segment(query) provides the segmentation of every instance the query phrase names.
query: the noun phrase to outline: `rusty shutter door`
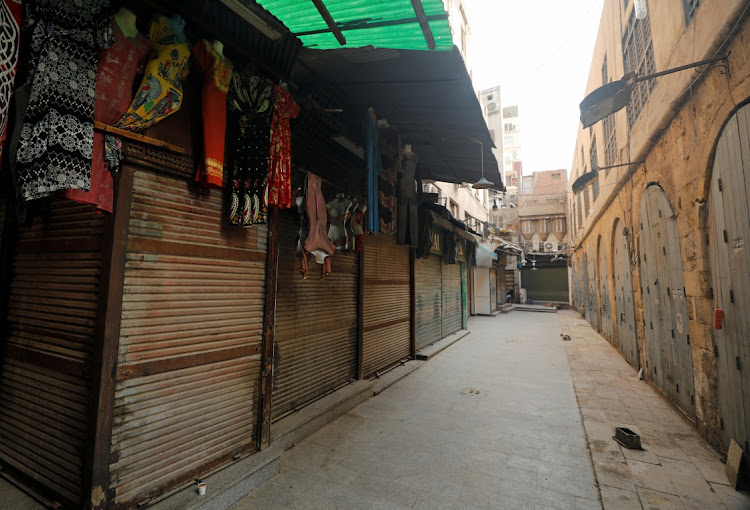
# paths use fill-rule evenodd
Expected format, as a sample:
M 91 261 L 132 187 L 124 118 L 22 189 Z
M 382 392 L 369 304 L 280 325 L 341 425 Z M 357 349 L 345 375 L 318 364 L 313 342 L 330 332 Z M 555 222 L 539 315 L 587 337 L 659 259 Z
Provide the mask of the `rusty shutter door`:
M 442 283 L 442 256 L 433 254 L 426 258 L 419 258 L 415 260 L 416 311 L 417 315 L 416 336 L 416 346 L 418 350 L 431 344 L 441 339 Z
M 598 247 L 599 253 L 599 288 L 601 315 L 601 327 L 603 336 L 613 345 L 617 346 L 616 340 L 613 334 L 613 330 L 611 309 L 609 285 L 610 286 L 608 266 L 609 257 L 607 257 L 605 245 L 600 238 Z
M 457 332 L 461 329 L 462 321 L 461 276 L 461 264 L 442 265 L 442 338 Z
M 299 271 L 299 259 L 296 255 L 296 240 L 298 228 L 295 214 L 290 211 L 282 211 L 280 216 L 278 288 L 277 292 L 275 365 L 272 419 L 279 419 L 287 412 L 305 404 L 343 385 L 357 377 L 359 254 L 335 253 L 331 262 L 333 273 L 320 279 L 320 267 L 312 256 L 308 258 L 309 274 L 304 280 Z
M 85 444 L 88 437 L 88 414 L 89 376 L 95 332 L 95 321 L 102 255 L 104 215 L 95 214 L 91 207 L 53 198 L 48 216 L 35 218 L 31 226 L 19 228 L 8 305 L 9 336 L 5 356 L 0 367 L 0 461 L 36 482 L 76 508 L 81 506 L 82 468 Z
M 125 271 L 113 425 L 110 485 L 116 505 L 127 507 L 163 494 L 172 488 L 191 483 L 195 478 L 254 450 L 258 417 L 261 343 L 267 234 L 265 226 L 239 230 L 226 225 L 221 190 L 206 190 L 180 179 L 137 169 L 134 177 L 128 246 Z
M 716 359 L 719 403 L 719 415 L 723 423 L 722 439 L 725 449 L 733 438 L 744 450 L 746 455 L 750 453 L 750 333 L 750 254 L 750 160 L 746 157 L 750 152 L 750 106 L 744 106 L 727 123 L 718 142 L 713 169 L 710 198 L 710 230 L 709 255 L 712 271 L 715 308 L 723 310 L 723 329 L 713 329 L 714 343 L 718 351 Z
M 410 278 L 409 247 L 397 246 L 394 236 L 373 235 L 366 238 L 366 249 L 364 253 L 363 368 L 363 376 L 368 377 L 409 357 L 410 353 Z
M 498 290 L 497 281 L 497 273 L 496 268 L 492 267 L 489 271 L 490 277 L 490 306 L 491 312 L 497 311 L 497 294 Z
M 631 273 L 631 259 L 627 240 L 624 233 L 624 225 L 618 220 L 615 227 L 615 235 L 613 244 L 614 252 L 615 314 L 615 335 L 617 339 L 617 343 L 624 355 L 626 360 L 636 369 L 640 369 L 640 361 L 635 329 L 635 321 L 634 300 Z
M 663 190 L 658 186 L 651 186 L 646 189 L 641 204 L 641 218 L 640 223 L 643 248 L 643 260 L 641 265 L 644 277 L 644 309 L 649 375 L 671 400 L 689 416 L 694 416 L 692 361 L 689 337 L 687 307 L 684 290 L 680 238 L 673 210 Z

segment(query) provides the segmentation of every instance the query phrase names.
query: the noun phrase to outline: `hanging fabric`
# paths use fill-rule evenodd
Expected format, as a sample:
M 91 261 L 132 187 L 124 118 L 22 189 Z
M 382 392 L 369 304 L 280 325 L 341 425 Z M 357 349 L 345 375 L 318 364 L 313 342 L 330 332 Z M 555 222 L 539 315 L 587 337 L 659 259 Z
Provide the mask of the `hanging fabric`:
M 346 199 L 343 193 L 338 193 L 335 199 L 326 204 L 329 222 L 328 238 L 330 239 L 339 251 L 346 251 L 349 243 L 349 235 L 347 231 L 346 224 L 350 219 L 353 202 Z
M 327 217 L 326 204 L 322 194 L 320 178 L 310 172 L 307 177 L 307 184 L 304 205 L 309 225 L 309 230 L 303 244 L 300 271 L 305 278 L 308 270 L 307 252 L 315 257 L 317 262 L 322 264 L 321 278 L 331 273 L 331 267 L 330 256 L 335 252 L 336 247 L 330 240 L 326 231 Z
M 6 137 L 7 125 L 17 66 L 20 42 L 20 27 L 22 11 L 22 4 L 20 0 L 0 0 L 0 24 L 4 28 L 0 33 L 0 60 L 2 64 L 2 72 L 0 72 L 0 155 L 1 157 Z
M 31 88 L 17 154 L 19 183 L 23 199 L 30 200 L 46 196 L 57 190 L 68 189 L 90 190 L 96 75 L 97 73 L 97 48 L 108 48 L 112 41 L 111 21 L 108 14 L 109 0 L 90 0 L 75 2 L 62 2 L 55 0 L 37 0 L 29 10 L 29 23 L 33 28 L 30 56 Z
M 398 208 L 399 212 L 398 219 L 398 244 L 414 247 L 419 246 L 418 210 L 418 203 L 416 191 L 416 182 L 415 178 L 417 163 L 417 158 L 415 154 L 409 150 L 405 154 L 405 162 L 399 183 L 399 192 Z
M 239 73 L 235 73 L 232 78 L 228 97 L 232 183 L 229 217 L 231 225 L 244 226 L 267 223 L 268 209 L 267 183 L 269 166 L 270 126 L 274 102 L 273 83 L 267 78 Z
M 287 90 L 279 85 L 274 85 L 275 99 L 273 115 L 271 124 L 270 161 L 268 184 L 268 204 L 280 208 L 291 208 L 291 139 L 290 118 L 296 118 L 301 109 Z
M 199 69 L 204 75 L 201 100 L 203 131 L 203 157 L 200 163 L 195 179 L 205 187 L 221 187 L 223 183 L 224 169 L 225 138 L 227 115 L 227 97 L 233 71 L 231 62 L 217 49 L 221 43 L 217 42 L 213 44 L 203 39 L 193 49 L 193 55 Z
M 365 156 L 365 161 L 367 173 L 367 208 L 370 212 L 367 215 L 367 230 L 378 233 L 379 229 L 378 198 L 378 181 L 382 168 L 378 122 L 374 112 L 371 107 L 365 115 L 364 124 Z
M 137 32 L 132 36 L 125 35 L 116 15 L 113 19 L 113 43 L 108 49 L 99 51 L 97 70 L 94 120 L 110 125 L 118 121 L 127 110 L 132 100 L 132 88 L 137 73 L 142 70 L 145 59 L 151 47 L 147 39 Z M 83 203 L 92 204 L 98 212 L 113 212 L 113 179 L 112 174 L 105 160 L 105 135 L 95 131 L 93 142 L 90 191 L 66 190 L 60 192 L 63 197 Z M 131 28 L 135 28 L 135 19 Z
M 384 234 L 395 234 L 397 223 L 396 219 L 397 213 L 396 208 L 397 204 L 396 191 L 397 173 L 395 168 L 384 168 L 379 179 L 379 190 L 378 197 L 380 232 Z
M 139 131 L 152 126 L 179 110 L 183 101 L 182 80 L 189 74 L 190 49 L 183 31 L 185 23 L 181 16 L 174 15 L 169 18 L 161 15 L 154 15 L 150 25 L 150 41 L 158 55 L 147 63 L 143 79 L 139 89 L 126 113 L 115 126 L 132 131 Z

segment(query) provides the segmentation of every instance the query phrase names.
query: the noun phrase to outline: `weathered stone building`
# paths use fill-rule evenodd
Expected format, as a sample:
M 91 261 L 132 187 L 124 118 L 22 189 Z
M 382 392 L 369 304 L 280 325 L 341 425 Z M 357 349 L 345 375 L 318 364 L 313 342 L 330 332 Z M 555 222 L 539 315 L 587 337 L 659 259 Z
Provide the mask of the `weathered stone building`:
M 585 94 L 632 71 L 641 76 L 728 54 L 725 60 L 638 83 L 627 107 L 586 129 L 579 128 L 569 182 L 596 168 L 599 177 L 578 194 L 570 193 L 568 203 L 574 247 L 573 260 L 575 299 L 578 309 L 622 352 L 626 359 L 671 400 L 712 444 L 725 451 L 733 438 L 748 454 L 750 435 L 750 326 L 748 322 L 750 275 L 745 238 L 749 235 L 750 161 L 750 3 L 743 0 L 650 1 L 648 17 L 637 21 L 630 0 L 606 0 Z M 601 169 L 630 162 L 629 166 Z

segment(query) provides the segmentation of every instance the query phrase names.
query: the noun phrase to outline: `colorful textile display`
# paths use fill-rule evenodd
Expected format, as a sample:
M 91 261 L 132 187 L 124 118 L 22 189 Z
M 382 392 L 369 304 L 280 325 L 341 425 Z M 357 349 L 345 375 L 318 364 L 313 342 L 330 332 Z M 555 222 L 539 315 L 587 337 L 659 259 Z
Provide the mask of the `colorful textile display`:
M 373 110 L 371 109 L 365 114 L 364 127 L 365 155 L 365 162 L 367 173 L 367 209 L 369 213 L 367 216 L 367 230 L 378 233 L 379 229 L 378 198 L 378 178 L 381 173 L 381 156 L 378 123 Z
M 158 14 L 152 18 L 150 26 L 150 42 L 158 55 L 147 63 L 141 85 L 126 113 L 115 126 L 132 131 L 139 131 L 152 126 L 180 109 L 183 99 L 182 80 L 189 74 L 190 49 L 183 34 L 184 20 L 176 15 L 169 18 Z
M 99 51 L 96 84 L 96 93 L 94 119 L 107 125 L 117 122 L 127 110 L 132 100 L 132 88 L 136 75 L 142 68 L 150 48 L 148 40 L 138 32 L 132 37 L 126 36 L 118 24 L 114 21 L 113 26 L 114 41 L 108 49 Z M 105 158 L 105 134 L 94 132 L 93 143 L 90 191 L 66 190 L 61 192 L 62 196 L 83 203 L 93 204 L 98 212 L 113 212 L 113 178 Z
M 379 181 L 378 203 L 379 209 L 378 213 L 379 217 L 379 232 L 385 234 L 394 234 L 396 231 L 396 207 L 397 203 L 395 190 L 396 188 L 396 169 L 383 169 Z
M 270 158 L 268 186 L 268 204 L 280 208 L 291 208 L 291 141 L 290 118 L 296 118 L 301 110 L 289 92 L 279 85 L 274 85 L 275 101 L 271 129 Z
M 227 96 L 232 76 L 232 64 L 207 41 L 202 39 L 193 49 L 193 54 L 199 68 L 203 73 L 204 77 L 202 91 L 203 140 L 204 156 L 199 167 L 195 180 L 199 182 L 206 187 L 221 187 L 223 183 L 225 138 L 227 111 Z
M 256 224 L 267 223 L 268 201 L 266 182 L 268 178 L 271 116 L 273 109 L 274 95 L 272 82 L 266 78 L 239 73 L 235 73 L 232 78 L 228 97 L 232 183 L 229 218 L 232 225 L 245 226 Z
M 0 157 L 6 137 L 7 125 L 16 72 L 20 42 L 20 28 L 22 9 L 22 4 L 20 0 L 0 0 L 0 25 L 2 29 L 0 33 Z
M 81 0 L 74 2 L 63 2 L 56 0 L 37 0 L 28 11 L 33 32 L 31 36 L 31 86 L 29 100 L 19 142 L 17 171 L 23 199 L 30 200 L 46 196 L 57 190 L 66 189 L 88 190 L 90 186 L 93 137 L 93 128 L 98 48 L 107 48 L 112 42 L 111 20 L 108 14 L 109 0 Z
M 366 204 L 361 204 L 356 207 L 351 215 L 351 224 L 354 242 L 353 252 L 360 252 L 364 251 L 364 222 L 365 214 L 368 208 Z

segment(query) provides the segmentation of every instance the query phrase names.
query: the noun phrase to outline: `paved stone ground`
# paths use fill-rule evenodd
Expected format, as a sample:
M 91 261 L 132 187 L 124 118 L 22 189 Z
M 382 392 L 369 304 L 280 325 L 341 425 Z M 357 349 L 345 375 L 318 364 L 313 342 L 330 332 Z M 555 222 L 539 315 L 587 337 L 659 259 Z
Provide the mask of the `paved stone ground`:
M 0 477 L 0 510 L 42 510 L 45 508 L 29 496 L 4 479 Z
M 682 509 L 711 510 L 715 509 L 742 510 L 750 509 L 750 492 L 735 492 L 729 485 L 719 454 L 702 440 L 691 424 L 653 387 L 637 378 L 637 373 L 612 346 L 574 311 L 558 313 L 564 332 L 571 335 L 572 342 L 565 342 L 574 382 L 605 510 L 635 509 L 662 510 Z M 612 439 L 615 426 L 627 426 L 641 435 L 643 451 L 624 449 Z
M 232 510 L 264 509 L 335 509 L 358 510 L 442 509 L 585 510 L 602 508 L 576 399 L 557 314 L 517 312 L 492 318 L 473 318 L 470 323 L 471 334 L 432 359 L 415 372 L 283 454 L 281 474 L 235 505 Z

